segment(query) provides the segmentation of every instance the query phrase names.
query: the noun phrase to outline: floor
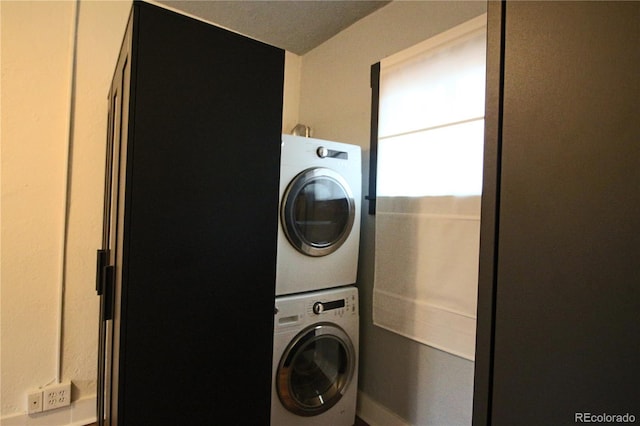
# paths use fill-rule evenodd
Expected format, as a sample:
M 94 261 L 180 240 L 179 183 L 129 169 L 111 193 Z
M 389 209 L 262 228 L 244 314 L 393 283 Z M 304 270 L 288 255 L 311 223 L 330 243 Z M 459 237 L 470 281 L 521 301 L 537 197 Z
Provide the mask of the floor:
M 369 426 L 368 424 L 358 417 L 356 417 L 356 420 L 354 426 Z M 93 423 L 91 424 L 85 426 L 97 426 L 97 423 Z M 330 426 L 329 424 L 328 426 Z
M 370 425 L 363 420 L 358 417 L 356 417 L 356 420 L 354 426 L 368 426 Z

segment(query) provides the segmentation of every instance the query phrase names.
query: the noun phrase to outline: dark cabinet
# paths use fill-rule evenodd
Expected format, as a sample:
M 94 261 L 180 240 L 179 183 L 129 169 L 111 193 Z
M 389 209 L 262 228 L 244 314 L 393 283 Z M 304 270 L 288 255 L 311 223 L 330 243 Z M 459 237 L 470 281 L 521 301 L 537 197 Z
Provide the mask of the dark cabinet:
M 99 252 L 97 288 L 101 298 L 99 385 L 99 417 L 114 425 L 175 424 L 269 424 L 279 176 L 284 59 L 282 50 L 152 5 L 135 1 L 111 87 L 106 171 L 103 246 Z
M 640 223 L 640 2 L 529 2 L 489 3 L 489 33 L 485 183 L 483 201 L 474 419 L 475 425 L 554 425 L 578 423 L 588 415 L 631 415 L 640 417 Z

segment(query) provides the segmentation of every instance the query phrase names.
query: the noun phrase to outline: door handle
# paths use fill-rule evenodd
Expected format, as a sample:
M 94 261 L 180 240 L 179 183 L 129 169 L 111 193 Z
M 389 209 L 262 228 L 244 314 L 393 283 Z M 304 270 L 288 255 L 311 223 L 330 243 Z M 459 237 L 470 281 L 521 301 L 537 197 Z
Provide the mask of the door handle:
M 105 321 L 113 319 L 114 303 L 114 294 L 115 288 L 114 283 L 115 273 L 115 268 L 112 264 L 104 268 L 104 307 L 103 312 Z
M 97 252 L 96 280 L 96 291 L 98 296 L 102 295 L 104 290 L 104 269 L 108 261 L 108 250 L 104 249 L 98 249 Z

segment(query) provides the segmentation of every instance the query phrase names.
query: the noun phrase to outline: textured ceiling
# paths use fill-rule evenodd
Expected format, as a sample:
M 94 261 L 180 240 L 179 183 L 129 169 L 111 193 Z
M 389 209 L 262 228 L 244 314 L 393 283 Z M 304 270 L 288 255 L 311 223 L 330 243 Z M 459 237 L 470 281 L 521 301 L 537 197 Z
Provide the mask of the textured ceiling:
M 301 0 L 295 1 L 239 1 L 221 1 L 217 0 L 201 1 L 176 1 L 158 0 L 157 3 L 164 4 L 174 9 L 197 17 L 264 42 L 300 55 L 304 54 L 362 18 L 390 2 L 388 1 L 366 1 L 362 0 L 330 1 Z

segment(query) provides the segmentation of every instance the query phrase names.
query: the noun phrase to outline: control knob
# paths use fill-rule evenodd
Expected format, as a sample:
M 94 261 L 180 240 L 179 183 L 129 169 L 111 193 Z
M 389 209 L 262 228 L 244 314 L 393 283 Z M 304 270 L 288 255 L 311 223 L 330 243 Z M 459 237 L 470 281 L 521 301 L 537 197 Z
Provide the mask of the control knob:
M 319 147 L 316 152 L 317 152 L 318 157 L 322 158 L 326 158 L 329 154 L 329 150 L 325 147 Z

